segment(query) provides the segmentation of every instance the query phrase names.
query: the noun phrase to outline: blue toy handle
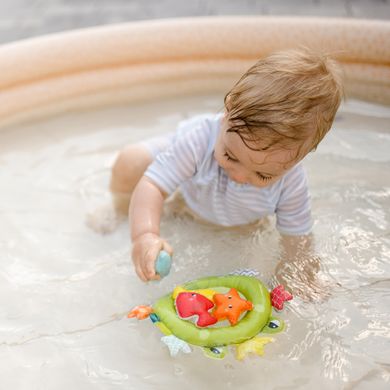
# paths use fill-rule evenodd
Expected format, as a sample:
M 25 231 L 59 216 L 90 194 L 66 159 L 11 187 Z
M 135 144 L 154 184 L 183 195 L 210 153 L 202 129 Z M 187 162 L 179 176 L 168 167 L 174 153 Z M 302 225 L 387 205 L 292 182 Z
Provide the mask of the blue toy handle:
M 155 264 L 155 267 L 156 273 L 163 277 L 167 276 L 169 274 L 172 262 L 171 256 L 166 252 L 167 251 L 161 250 Z

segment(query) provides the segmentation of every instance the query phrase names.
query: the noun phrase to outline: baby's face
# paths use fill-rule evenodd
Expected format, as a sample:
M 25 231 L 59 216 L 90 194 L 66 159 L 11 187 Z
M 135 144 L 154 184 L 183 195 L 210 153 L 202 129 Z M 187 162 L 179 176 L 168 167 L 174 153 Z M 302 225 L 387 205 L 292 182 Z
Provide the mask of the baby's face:
M 234 132 L 226 132 L 229 127 L 226 115 L 223 118 L 220 132 L 216 143 L 214 156 L 218 163 L 226 172 L 229 177 L 234 181 L 241 184 L 250 184 L 257 187 L 265 187 L 275 182 L 292 167 L 299 161 L 295 157 L 298 150 L 288 150 L 280 149 L 260 151 L 248 148 L 238 134 Z M 261 145 L 257 142 L 252 146 L 257 149 L 261 149 Z

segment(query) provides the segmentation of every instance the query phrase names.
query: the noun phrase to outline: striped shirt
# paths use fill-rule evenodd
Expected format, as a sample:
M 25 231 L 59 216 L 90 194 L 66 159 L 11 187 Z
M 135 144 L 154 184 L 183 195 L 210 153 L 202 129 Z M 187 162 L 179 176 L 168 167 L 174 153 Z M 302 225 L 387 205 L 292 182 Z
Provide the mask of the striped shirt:
M 222 114 L 215 115 L 210 114 L 199 116 L 180 122 L 177 130 L 171 141 L 169 146 L 158 154 L 145 173 L 156 185 L 169 195 L 179 188 L 188 206 L 198 215 L 208 221 L 222 226 L 235 226 L 254 222 L 266 216 L 276 214 L 276 227 L 282 234 L 293 235 L 309 234 L 312 226 L 309 197 L 306 175 L 301 162 L 295 165 L 277 181 L 269 186 L 260 188 L 247 184 L 239 184 L 230 179 L 226 173 L 218 164 L 214 157 L 214 149 L 221 125 Z

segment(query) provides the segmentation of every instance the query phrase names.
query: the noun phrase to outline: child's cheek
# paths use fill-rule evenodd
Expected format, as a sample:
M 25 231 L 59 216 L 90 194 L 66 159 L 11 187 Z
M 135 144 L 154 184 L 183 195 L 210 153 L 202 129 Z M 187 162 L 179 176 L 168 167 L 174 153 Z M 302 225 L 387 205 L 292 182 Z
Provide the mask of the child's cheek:
M 226 160 L 223 157 L 221 153 L 217 150 L 215 150 L 214 155 L 214 157 L 220 167 L 225 168 L 226 164 Z

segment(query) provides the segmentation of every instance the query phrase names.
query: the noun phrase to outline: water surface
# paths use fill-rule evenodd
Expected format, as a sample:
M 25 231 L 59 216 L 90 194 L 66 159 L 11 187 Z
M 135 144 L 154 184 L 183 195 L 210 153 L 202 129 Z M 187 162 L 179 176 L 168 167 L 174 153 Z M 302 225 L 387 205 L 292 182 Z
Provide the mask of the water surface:
M 108 185 L 110 168 L 118 150 L 128 143 L 173 130 L 178 121 L 195 114 L 221 110 L 221 96 L 197 96 L 77 114 L 70 114 L 0 131 L 0 254 L 0 376 L 3 389 L 190 389 L 210 388 L 255 389 L 384 389 L 389 387 L 390 229 L 390 109 L 353 100 L 342 107 L 333 129 L 316 151 L 307 157 L 306 162 L 312 198 L 317 252 L 323 260 L 328 276 L 343 287 L 334 290 L 330 299 L 323 303 L 305 303 L 296 298 L 281 315 L 287 323 L 286 332 L 274 336 L 277 342 L 267 345 L 265 357 L 236 362 L 231 353 L 223 362 L 206 359 L 197 347 L 192 354 L 173 359 L 160 341 L 161 333 L 148 321 L 139 322 L 126 319 L 127 310 L 138 304 L 149 304 L 178 284 L 203 276 L 225 274 L 237 268 L 250 267 L 257 269 L 265 282 L 269 281 L 279 256 L 278 235 L 271 224 L 260 231 L 241 229 L 228 230 L 203 226 L 185 216 L 166 215 L 162 223 L 162 233 L 176 249 L 172 274 L 161 282 L 145 284 L 138 279 L 130 263 L 128 227 L 123 223 L 112 235 L 100 236 L 85 226 L 85 214 L 109 200 Z

